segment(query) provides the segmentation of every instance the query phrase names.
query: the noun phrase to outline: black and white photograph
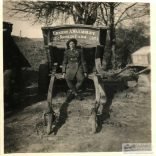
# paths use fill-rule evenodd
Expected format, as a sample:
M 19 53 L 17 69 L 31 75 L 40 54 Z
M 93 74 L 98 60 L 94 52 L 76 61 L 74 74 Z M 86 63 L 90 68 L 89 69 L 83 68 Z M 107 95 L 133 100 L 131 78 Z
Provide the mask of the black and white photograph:
M 4 154 L 29 153 L 83 153 L 90 152 L 94 153 L 109 152 L 115 152 L 127 154 L 152 154 L 152 128 L 151 69 L 151 3 L 147 2 L 101 1 L 53 1 L 7 0 L 3 0 L 3 18 L 2 22 L 3 32 L 3 72 L 3 104 Z

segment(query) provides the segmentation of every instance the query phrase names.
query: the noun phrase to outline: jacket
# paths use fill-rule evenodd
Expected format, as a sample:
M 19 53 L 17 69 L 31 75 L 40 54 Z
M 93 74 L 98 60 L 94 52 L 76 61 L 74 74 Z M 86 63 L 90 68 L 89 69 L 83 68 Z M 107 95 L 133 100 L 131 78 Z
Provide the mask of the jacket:
M 82 49 L 78 49 L 70 50 L 72 49 L 67 49 L 64 53 L 63 65 L 62 72 L 65 73 L 66 73 L 66 79 L 73 80 L 75 78 L 76 74 L 83 73 L 87 73 L 87 67 L 86 62 L 84 58 L 83 50 Z

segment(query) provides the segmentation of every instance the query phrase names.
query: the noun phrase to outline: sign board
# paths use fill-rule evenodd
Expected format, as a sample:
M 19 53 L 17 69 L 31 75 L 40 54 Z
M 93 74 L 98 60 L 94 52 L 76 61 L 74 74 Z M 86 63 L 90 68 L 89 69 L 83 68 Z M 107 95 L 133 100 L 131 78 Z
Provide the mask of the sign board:
M 50 45 L 55 47 L 64 48 L 66 47 L 66 43 L 69 39 L 73 38 L 77 39 L 78 43 L 79 46 L 88 47 L 95 47 L 100 44 L 105 42 L 106 28 L 104 29 L 96 28 L 92 26 L 74 25 L 75 26 L 71 26 L 53 27 L 44 27 L 42 28 L 44 39 L 46 45 Z M 102 41 L 102 35 L 104 41 Z

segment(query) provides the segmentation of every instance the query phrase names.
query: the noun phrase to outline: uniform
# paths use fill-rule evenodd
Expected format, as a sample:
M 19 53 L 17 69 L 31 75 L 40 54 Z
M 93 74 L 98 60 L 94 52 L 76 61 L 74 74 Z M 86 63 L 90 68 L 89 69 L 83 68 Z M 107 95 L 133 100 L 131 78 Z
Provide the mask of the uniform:
M 65 73 L 65 78 L 69 88 L 74 92 L 78 92 L 77 91 L 82 84 L 82 83 L 84 79 L 84 73 L 87 73 L 86 61 L 85 61 L 82 49 L 76 49 L 70 50 L 72 49 L 67 49 L 64 53 L 63 67 L 62 72 Z M 76 78 L 77 82 L 76 85 L 73 84 L 73 80 L 75 80 Z

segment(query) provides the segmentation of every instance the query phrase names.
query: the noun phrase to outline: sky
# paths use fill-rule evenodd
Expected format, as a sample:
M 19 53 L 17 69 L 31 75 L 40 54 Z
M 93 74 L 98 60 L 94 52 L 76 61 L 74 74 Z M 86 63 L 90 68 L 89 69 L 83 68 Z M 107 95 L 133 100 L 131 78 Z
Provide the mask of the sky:
M 28 19 L 22 20 L 24 19 L 19 18 L 12 16 L 14 17 L 11 17 L 7 14 L 9 14 L 8 11 L 7 6 L 8 8 L 8 3 L 5 3 L 5 1 L 3 1 L 3 21 L 12 23 L 13 25 L 12 35 L 19 36 L 20 36 L 20 32 L 21 30 L 21 35 L 22 37 L 37 38 L 42 38 L 42 34 L 41 27 L 44 25 L 38 24 L 33 24 L 33 21 L 27 20 Z
M 41 29 L 42 25 L 34 25 L 30 22 L 17 20 L 6 18 L 5 17 L 4 21 L 9 22 L 13 24 L 13 28 L 12 35 L 19 36 L 20 36 L 20 30 L 21 32 L 21 37 L 36 38 L 42 38 L 42 33 Z
M 43 38 L 42 33 L 41 27 L 45 26 L 43 24 L 35 23 L 35 25 L 33 19 L 31 20 L 26 19 L 22 18 L 18 18 L 15 16 L 10 17 L 10 10 L 8 10 L 9 4 L 6 0 L 4 0 L 3 3 L 3 21 L 12 23 L 13 25 L 12 35 L 19 36 L 20 36 L 21 33 L 21 37 L 36 38 Z
M 23 37 L 34 38 L 43 38 L 41 27 L 45 26 L 42 24 L 36 23 L 34 24 L 33 18 L 31 21 L 26 19 L 17 18 L 16 16 L 12 16 L 12 17 L 9 16 L 10 10 L 7 9 L 9 5 L 6 0 L 4 0 L 3 3 L 3 21 L 12 23 L 13 25 L 12 35 L 19 36 L 20 36 L 20 32 L 21 32 L 21 36 Z M 57 21 L 59 22 L 54 22 L 56 23 L 52 25 L 60 25 L 60 22 L 62 21 Z M 72 20 L 70 18 L 70 21 L 68 21 L 69 24 L 73 24 Z
M 4 0 L 3 3 L 3 21 L 12 23 L 13 24 L 13 28 L 12 35 L 19 36 L 20 36 L 20 30 L 21 32 L 21 36 L 24 37 L 36 38 L 40 38 L 42 37 L 42 33 L 41 29 L 42 25 L 38 24 L 33 24 L 33 22 L 31 21 L 25 20 L 25 21 L 20 18 L 12 17 L 9 16 L 10 10 L 9 13 L 7 7 L 9 6 L 7 2 L 6 4 L 6 0 Z

